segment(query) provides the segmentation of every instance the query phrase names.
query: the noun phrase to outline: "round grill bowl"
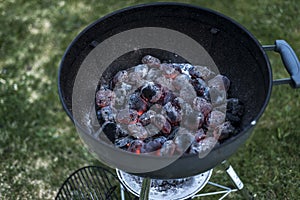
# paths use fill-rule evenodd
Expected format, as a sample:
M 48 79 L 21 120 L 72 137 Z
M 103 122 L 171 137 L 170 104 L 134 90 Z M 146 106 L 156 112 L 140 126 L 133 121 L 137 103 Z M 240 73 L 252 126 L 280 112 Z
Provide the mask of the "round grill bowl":
M 272 73 L 268 59 L 262 47 L 252 34 L 243 27 L 231 19 L 214 11 L 190 5 L 174 3 L 155 3 L 130 7 L 113 13 L 98 20 L 86 28 L 75 38 L 66 51 L 60 65 L 58 81 L 59 97 L 66 112 L 79 129 L 80 136 L 89 149 L 101 160 L 109 165 L 131 173 L 152 178 L 180 178 L 195 175 L 207 171 L 229 157 L 246 141 L 266 107 L 269 100 L 272 87 Z M 227 76 L 232 82 L 229 96 L 239 98 L 245 105 L 245 113 L 242 120 L 240 133 L 217 146 L 205 157 L 200 159 L 197 155 L 185 155 L 161 169 L 143 171 L 143 165 L 155 162 L 163 162 L 171 158 L 146 155 L 137 155 L 123 151 L 109 145 L 101 144 L 86 131 L 85 123 L 81 123 L 84 119 L 84 113 L 90 113 L 91 106 L 83 102 L 78 119 L 74 117 L 74 102 L 72 102 L 75 81 L 83 62 L 97 46 L 110 37 L 125 31 L 145 27 L 159 27 L 177 31 L 191 38 L 204 48 L 211 57 L 221 73 Z M 143 55 L 152 54 L 161 58 L 162 54 L 154 49 L 141 49 L 138 54 L 126 54 L 125 58 L 118 61 L 120 68 L 108 65 L 106 71 L 110 72 L 111 76 L 121 69 L 128 68 L 137 64 Z M 85 83 L 87 94 L 81 96 L 91 96 L 93 100 L 98 82 L 91 79 Z M 167 54 L 169 60 L 176 61 L 175 57 Z M 129 161 L 125 163 L 120 162 L 119 158 Z M 95 80 L 100 80 L 97 76 Z

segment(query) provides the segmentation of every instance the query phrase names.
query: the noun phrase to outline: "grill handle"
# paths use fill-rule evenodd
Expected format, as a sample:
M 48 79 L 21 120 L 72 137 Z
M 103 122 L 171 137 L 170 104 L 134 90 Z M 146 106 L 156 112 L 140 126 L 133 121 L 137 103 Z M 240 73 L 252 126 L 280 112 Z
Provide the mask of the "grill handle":
M 297 57 L 297 56 L 291 46 L 284 40 L 276 40 L 274 45 L 267 45 L 263 46 L 264 50 L 268 51 L 272 50 L 279 53 L 281 56 L 281 58 L 286 69 L 290 75 L 290 78 L 275 80 L 273 81 L 274 85 L 286 84 L 288 83 L 294 88 L 299 88 L 300 86 L 300 63 Z

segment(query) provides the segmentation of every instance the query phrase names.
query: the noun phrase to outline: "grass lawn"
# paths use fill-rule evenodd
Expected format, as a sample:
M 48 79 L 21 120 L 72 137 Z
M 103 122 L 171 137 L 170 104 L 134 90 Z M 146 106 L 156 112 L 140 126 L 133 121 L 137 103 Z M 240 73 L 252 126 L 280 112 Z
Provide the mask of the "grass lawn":
M 95 20 L 115 10 L 128 6 L 151 1 L 123 1 L 85 0 L 68 2 L 62 1 L 7 0 L 0 2 L 0 152 L 0 199 L 53 199 L 59 187 L 71 172 L 82 166 L 95 164 L 100 165 L 99 161 L 93 158 L 83 146 L 72 123 L 64 112 L 58 98 L 57 83 L 57 74 L 60 61 L 67 46 L 82 29 Z M 286 85 L 273 87 L 271 100 L 265 112 L 251 136 L 243 147 L 229 159 L 245 184 L 260 199 L 298 199 L 300 195 L 300 158 L 299 154 L 300 124 L 300 90 L 294 90 Z M 290 43 L 300 58 L 300 5 L 298 0 L 259 0 L 255 1 L 243 0 L 228 0 L 218 1 L 191 0 L 183 2 L 210 8 L 220 12 L 234 19 L 243 25 L 263 44 L 273 44 L 276 39 L 284 39 Z M 274 53 L 269 53 L 275 79 L 287 77 L 279 56 Z M 224 180 L 220 169 L 216 168 L 213 180 Z M 240 194 L 231 194 L 228 199 L 241 199 Z

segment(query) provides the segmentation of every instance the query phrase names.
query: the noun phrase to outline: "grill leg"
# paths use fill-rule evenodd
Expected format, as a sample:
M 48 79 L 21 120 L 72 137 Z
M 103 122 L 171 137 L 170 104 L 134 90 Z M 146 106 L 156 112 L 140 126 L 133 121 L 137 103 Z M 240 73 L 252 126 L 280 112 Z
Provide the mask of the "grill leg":
M 141 186 L 140 196 L 139 200 L 148 200 L 149 198 L 150 187 L 151 179 L 146 177 L 147 178 L 143 178 L 142 187 Z
M 125 200 L 124 189 L 123 185 L 121 183 L 120 185 L 120 190 L 121 196 L 121 200 Z
M 244 185 L 242 181 L 241 181 L 239 177 L 231 165 L 230 165 L 226 160 L 222 162 L 222 164 L 226 172 L 231 179 L 237 189 L 241 192 L 245 199 L 251 200 L 255 199 L 254 198 L 249 191 Z

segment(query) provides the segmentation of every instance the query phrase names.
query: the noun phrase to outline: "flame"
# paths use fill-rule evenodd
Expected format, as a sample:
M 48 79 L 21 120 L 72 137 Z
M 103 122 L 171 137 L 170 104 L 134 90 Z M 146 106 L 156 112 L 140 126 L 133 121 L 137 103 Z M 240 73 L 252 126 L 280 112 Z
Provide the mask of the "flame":
M 136 151 L 136 154 L 140 154 L 141 152 L 140 148 L 139 150 L 138 148 Z
M 155 155 L 157 156 L 161 156 L 160 150 L 156 150 L 158 151 L 155 151 Z
M 141 111 L 138 111 L 137 113 L 139 116 L 143 114 L 145 112 Z

